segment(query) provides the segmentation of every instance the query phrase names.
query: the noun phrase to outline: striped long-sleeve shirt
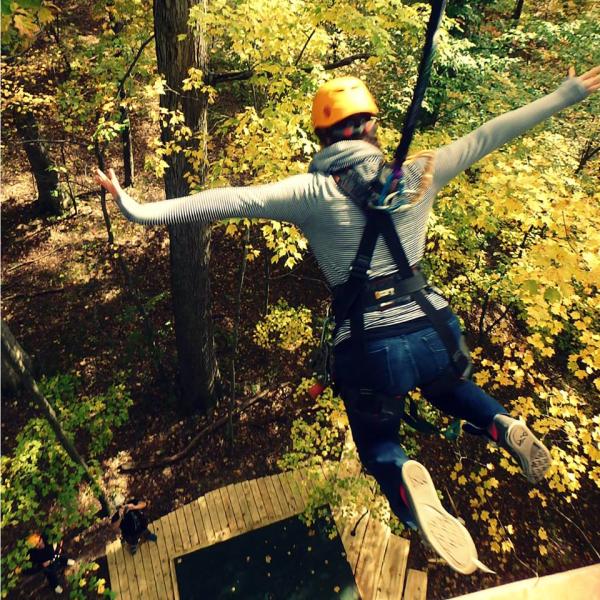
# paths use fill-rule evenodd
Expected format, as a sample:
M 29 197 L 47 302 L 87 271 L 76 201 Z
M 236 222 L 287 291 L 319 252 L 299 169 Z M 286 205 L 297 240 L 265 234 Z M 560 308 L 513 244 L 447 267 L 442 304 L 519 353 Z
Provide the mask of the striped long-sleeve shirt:
M 337 186 L 332 174 L 348 167 L 355 167 L 374 174 L 383 157 L 379 149 L 366 141 L 341 141 L 325 148 L 315 155 L 306 174 L 293 176 L 271 184 L 206 190 L 190 196 L 140 205 L 124 192 L 117 201 L 125 216 L 135 222 L 147 225 L 198 222 L 211 222 L 236 217 L 258 218 L 289 222 L 298 226 L 306 237 L 330 287 L 345 283 L 366 222 L 363 213 Z M 432 175 L 424 180 L 424 173 L 432 168 L 427 157 L 418 158 L 404 165 L 406 194 L 411 195 L 411 190 L 420 190 L 418 202 L 410 198 L 406 209 L 392 213 L 394 223 L 410 265 L 415 265 L 422 259 L 425 247 L 427 223 L 437 192 L 455 176 L 497 148 L 568 106 L 582 100 L 587 95 L 586 88 L 574 78 L 566 81 L 555 91 L 525 106 L 495 118 L 467 135 L 434 151 Z M 414 301 L 385 310 L 367 313 L 364 320 L 365 331 L 399 325 L 425 317 Z M 370 279 L 396 271 L 396 265 L 381 237 L 377 242 L 369 274 Z M 428 293 L 429 299 L 438 310 L 448 306 L 446 300 L 434 291 Z M 349 326 L 347 322 L 338 329 L 336 344 L 349 337 Z

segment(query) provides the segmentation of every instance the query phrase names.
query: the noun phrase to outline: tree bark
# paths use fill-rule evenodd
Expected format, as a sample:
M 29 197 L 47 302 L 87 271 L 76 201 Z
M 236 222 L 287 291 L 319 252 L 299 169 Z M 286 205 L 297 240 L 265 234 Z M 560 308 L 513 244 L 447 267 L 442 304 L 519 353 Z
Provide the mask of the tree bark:
M 512 20 L 516 22 L 514 23 L 517 24 L 518 23 L 522 14 L 522 11 L 524 7 L 524 0 L 517 0 L 514 11 L 513 10 Z
M 39 389 L 29 370 L 28 357 L 14 337 L 8 326 L 2 320 L 1 329 L 2 361 L 6 360 L 18 377 L 23 387 L 27 390 L 54 432 L 58 441 L 72 460 L 82 468 L 85 479 L 95 491 L 102 508 L 103 515 L 107 517 L 110 513 L 110 505 L 100 485 L 93 476 L 87 464 L 63 430 L 52 406 L 43 395 Z
M 3 394 L 17 395 L 23 390 L 24 386 L 19 370 L 14 368 L 8 348 L 14 348 L 27 371 L 33 372 L 33 365 L 31 359 L 27 353 L 26 354 L 12 334 L 12 333 L 2 320 L 2 337 L 3 341 L 1 351 L 1 365 L 2 369 L 1 376 L 1 388 Z
M 206 411 L 215 404 L 218 375 L 214 344 L 210 298 L 209 270 L 211 226 L 199 224 L 183 224 L 169 226 L 170 245 L 171 279 L 175 330 L 178 359 L 181 407 L 185 412 Z M 182 92 L 182 81 L 187 78 L 190 66 L 207 73 L 207 58 L 205 41 L 200 31 L 191 31 L 187 24 L 190 8 L 198 4 L 206 10 L 206 0 L 154 0 L 155 40 L 159 72 L 166 81 L 167 92 L 161 96 L 161 106 L 169 111 L 182 111 L 186 125 L 196 134 L 190 142 L 179 142 L 188 150 L 195 144 L 206 150 L 207 113 L 207 98 L 194 90 Z M 191 191 L 183 174 L 193 172 L 182 151 L 167 157 L 169 165 L 164 177 L 167 199 L 187 195 Z M 161 138 L 164 143 L 174 139 L 174 133 L 168 125 L 162 125 Z M 184 41 L 176 39 L 179 34 L 188 34 Z M 199 173 L 201 184 L 204 180 L 204 173 Z
M 598 145 L 595 138 L 590 138 L 586 143 L 583 149 L 580 154 L 579 161 L 578 165 L 575 171 L 575 174 L 578 174 L 584 169 L 586 165 L 596 154 L 600 153 L 600 145 Z
M 45 143 L 41 141 L 36 118 L 32 112 L 15 114 L 15 124 L 17 131 L 23 142 L 23 146 L 27 155 L 36 183 L 38 194 L 37 202 L 42 213 L 57 215 L 62 214 L 62 197 L 59 184 L 59 176 L 50 158 Z
M 124 176 L 123 179 L 123 187 L 129 187 L 133 185 L 134 181 L 134 167 L 132 145 L 132 139 L 129 115 L 128 110 L 121 105 L 120 112 L 120 123 L 124 125 L 121 133 L 122 151 Z

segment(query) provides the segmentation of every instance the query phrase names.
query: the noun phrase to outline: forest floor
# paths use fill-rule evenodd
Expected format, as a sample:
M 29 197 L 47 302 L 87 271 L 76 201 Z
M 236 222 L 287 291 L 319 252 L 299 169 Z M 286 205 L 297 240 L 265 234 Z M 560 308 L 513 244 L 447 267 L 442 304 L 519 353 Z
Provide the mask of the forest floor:
M 265 269 L 262 256 L 248 265 L 242 299 L 242 320 L 237 374 L 239 402 L 267 389 L 271 391 L 236 421 L 231 444 L 223 427 L 208 435 L 190 456 L 168 467 L 123 474 L 117 468 L 124 463 L 168 456 L 183 448 L 200 428 L 226 413 L 226 400 L 209 416 L 182 417 L 177 410 L 173 386 L 158 382 L 140 334 L 140 325 L 116 265 L 111 261 L 98 194 L 78 201 L 76 214 L 57 220 L 38 217 L 34 207 L 35 191 L 24 162 L 12 156 L 10 173 L 5 168 L 2 198 L 2 316 L 27 352 L 33 357 L 38 374 L 77 373 L 87 394 L 103 392 L 123 370 L 134 401 L 129 420 L 115 435 L 103 461 L 106 490 L 149 500 L 148 516 L 152 520 L 220 486 L 277 472 L 277 460 L 290 448 L 291 423 L 311 407 L 311 400 L 293 398 L 293 387 L 310 374 L 307 366 L 265 352 L 252 343 L 252 331 L 265 303 Z M 498 572 L 496 576 L 477 573 L 467 578 L 436 562 L 430 551 L 412 533 L 409 567 L 428 571 L 428 598 L 444 598 L 524 578 L 570 569 L 596 562 L 596 558 L 576 527 L 588 532 L 597 532 L 592 487 L 581 492 L 583 513 L 570 515 L 577 527 L 557 518 L 556 513 L 540 514 L 537 505 L 529 507 L 527 483 L 516 477 L 502 477 L 493 502 L 511 522 L 562 523 L 555 528 L 555 548 L 543 559 L 524 530 L 514 537 L 516 551 L 500 560 L 490 551 L 487 527 L 470 519 L 468 487 L 458 488 L 450 476 L 457 456 L 471 457 L 474 463 L 485 464 L 496 459 L 479 439 L 464 439 L 449 452 L 446 440 L 428 438 L 420 442 L 419 460 L 429 467 L 446 500 L 464 517 L 480 551 L 480 559 Z M 114 205 L 109 207 L 118 243 L 143 298 L 155 298 L 149 318 L 159 338 L 168 377 L 174 382 L 175 353 L 169 292 L 168 234 L 165 228 L 144 228 L 125 222 Z M 223 228 L 215 228 L 212 246 L 212 284 L 217 347 L 223 377 L 227 385 L 230 369 L 228 342 L 233 328 L 237 275 L 241 254 L 240 241 L 224 235 Z M 269 303 L 283 296 L 322 315 L 328 292 L 311 256 L 292 272 L 274 266 L 270 276 Z M 85 531 L 65 533 L 67 553 L 78 559 L 98 560 L 106 578 L 105 544 L 116 537 L 107 519 Z M 34 416 L 34 408 L 24 400 L 4 399 L 2 414 L 2 442 L 5 455 L 13 450 L 15 437 L 27 420 Z M 11 598 L 48 598 L 42 576 L 27 578 Z M 2 537 L 3 549 L 29 532 L 8 529 Z M 145 199 L 162 197 L 157 187 Z M 260 248 L 259 235 L 252 241 Z

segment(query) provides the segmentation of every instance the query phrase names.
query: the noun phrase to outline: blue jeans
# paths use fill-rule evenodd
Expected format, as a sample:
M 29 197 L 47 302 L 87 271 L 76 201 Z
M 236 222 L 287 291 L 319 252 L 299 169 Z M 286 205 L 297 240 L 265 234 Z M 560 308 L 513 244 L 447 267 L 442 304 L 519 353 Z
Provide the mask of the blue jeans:
M 351 344 L 336 348 L 334 368 L 336 384 L 340 387 L 359 387 L 368 388 L 403 400 L 406 394 L 414 388 L 424 386 L 436 380 L 449 366 L 449 359 L 445 346 L 432 326 L 404 335 L 365 342 L 361 365 L 356 365 Z M 378 422 L 368 421 L 358 412 L 346 404 L 350 425 L 359 456 L 367 471 L 375 477 L 395 514 L 404 522 L 410 521 L 410 513 L 400 497 L 401 473 L 402 465 L 409 459 L 401 445 L 399 433 L 400 418 Z M 470 380 L 461 380 L 454 386 L 447 389 L 443 395 L 428 395 L 425 399 L 445 413 L 467 421 L 480 428 L 485 428 L 491 424 L 495 415 L 508 412 L 501 405 Z M 458 319 L 454 317 L 448 322 L 457 340 L 462 336 Z

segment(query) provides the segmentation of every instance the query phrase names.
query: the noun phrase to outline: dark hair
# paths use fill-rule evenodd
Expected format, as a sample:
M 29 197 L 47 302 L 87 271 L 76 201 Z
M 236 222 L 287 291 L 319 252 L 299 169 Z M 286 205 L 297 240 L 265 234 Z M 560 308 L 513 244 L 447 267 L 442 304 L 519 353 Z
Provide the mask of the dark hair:
M 327 128 L 316 128 L 315 132 L 322 146 L 327 146 L 339 141 L 348 140 L 363 140 L 368 141 L 377 145 L 377 140 L 376 133 L 377 127 L 372 115 L 369 113 L 360 113 L 350 116 L 342 120 Z

